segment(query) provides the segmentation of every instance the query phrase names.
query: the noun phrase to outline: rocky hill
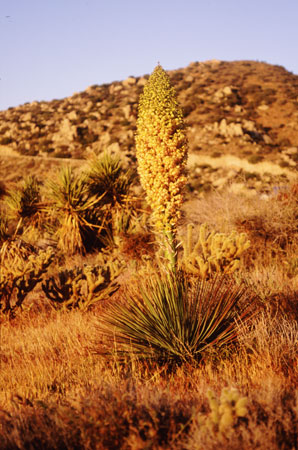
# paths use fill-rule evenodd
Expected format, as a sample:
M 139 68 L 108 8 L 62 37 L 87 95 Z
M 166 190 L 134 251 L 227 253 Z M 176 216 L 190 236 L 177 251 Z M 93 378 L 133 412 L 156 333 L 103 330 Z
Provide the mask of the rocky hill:
M 179 101 L 183 109 L 188 128 L 191 174 L 191 189 L 198 192 L 212 186 L 219 188 L 232 182 L 248 189 L 266 189 L 266 185 L 285 182 L 296 175 L 298 160 L 298 76 L 290 73 L 280 66 L 275 66 L 260 62 L 248 61 L 226 62 L 214 60 L 201 63 L 195 62 L 184 68 L 168 72 L 177 92 Z M 149 75 L 106 84 L 89 86 L 85 91 L 64 99 L 47 102 L 33 102 L 0 112 L 0 151 L 2 180 L 11 169 L 7 157 L 38 157 L 36 167 L 45 166 L 47 161 L 53 161 L 57 158 L 85 159 L 94 153 L 98 154 L 105 150 L 120 154 L 125 161 L 135 162 L 134 136 L 136 125 L 138 99 Z

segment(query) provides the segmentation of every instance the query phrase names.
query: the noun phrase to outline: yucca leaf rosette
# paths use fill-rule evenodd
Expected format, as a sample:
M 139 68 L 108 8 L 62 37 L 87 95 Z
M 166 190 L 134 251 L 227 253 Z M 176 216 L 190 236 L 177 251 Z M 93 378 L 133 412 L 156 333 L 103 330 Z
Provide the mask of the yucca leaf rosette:
M 153 220 L 157 230 L 163 232 L 173 244 L 177 223 L 181 215 L 181 208 L 183 201 L 183 190 L 187 181 L 186 174 L 187 152 L 187 140 L 182 111 L 178 103 L 175 90 L 171 85 L 169 77 L 162 67 L 158 65 L 151 75 L 140 98 L 137 124 L 136 143 L 136 152 L 138 163 L 138 170 L 141 183 L 147 195 L 147 200 L 153 211 Z

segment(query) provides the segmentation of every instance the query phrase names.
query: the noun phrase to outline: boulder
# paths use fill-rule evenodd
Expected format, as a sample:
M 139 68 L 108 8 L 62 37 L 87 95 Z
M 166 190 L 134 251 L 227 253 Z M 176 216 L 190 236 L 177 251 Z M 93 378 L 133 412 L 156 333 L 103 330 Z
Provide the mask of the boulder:
M 131 113 L 131 104 L 130 106 L 129 104 L 124 106 L 123 105 L 122 110 L 124 114 L 125 119 L 128 119 L 130 117 Z
M 222 94 L 223 92 L 224 96 L 228 96 L 232 95 L 232 90 L 230 86 L 225 86 L 222 90 Z
M 122 85 L 126 87 L 136 84 L 136 79 L 133 77 L 128 77 L 128 78 L 122 81 Z
M 24 114 L 21 116 L 21 120 L 24 122 L 28 122 L 32 120 L 32 114 L 31 112 L 27 112 L 29 113 Z
M 142 77 L 138 80 L 137 85 L 140 86 L 145 86 L 146 82 L 147 84 L 147 79 L 143 77 Z
M 77 134 L 77 127 L 71 124 L 70 120 L 66 117 L 61 123 L 59 130 L 55 133 L 53 134 L 52 138 L 53 142 L 57 144 L 58 145 L 66 145 L 71 141 L 73 141 Z

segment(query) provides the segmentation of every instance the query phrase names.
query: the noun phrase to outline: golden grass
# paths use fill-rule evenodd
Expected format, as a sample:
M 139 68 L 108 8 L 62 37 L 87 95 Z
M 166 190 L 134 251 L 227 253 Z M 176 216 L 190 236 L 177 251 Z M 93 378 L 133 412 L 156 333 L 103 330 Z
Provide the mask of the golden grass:
M 215 358 L 198 367 L 184 365 L 173 370 L 167 367 L 152 366 L 136 361 L 120 364 L 116 357 L 108 362 L 94 353 L 100 344 L 97 326 L 99 311 L 87 313 L 73 311 L 68 313 L 53 312 L 30 316 L 21 316 L 13 322 L 6 322 L 1 325 L 0 420 L 0 448 L 140 448 L 203 448 L 241 448 L 240 443 L 245 443 L 245 448 L 255 448 L 256 443 L 266 449 L 269 441 L 272 448 L 295 448 L 289 446 L 278 447 L 282 441 L 281 433 L 286 433 L 289 443 L 294 446 L 298 435 L 298 409 L 296 388 L 298 380 L 297 350 L 298 340 L 298 327 L 296 322 L 271 316 L 264 311 L 251 327 L 239 325 L 241 332 L 237 349 L 222 359 Z M 223 387 L 235 387 L 249 399 L 247 417 L 239 421 L 223 439 L 216 433 L 212 436 L 201 428 L 198 419 L 200 415 L 206 416 L 210 413 L 206 393 L 209 388 L 219 395 Z
M 242 220 L 246 220 L 253 215 L 261 220 L 267 235 L 254 240 L 250 237 L 253 250 L 242 266 L 237 276 L 244 279 L 259 299 L 262 311 L 251 324 L 239 324 L 239 337 L 235 347 L 225 354 L 214 354 L 199 365 L 183 364 L 179 367 L 161 366 L 127 358 L 126 363 L 120 362 L 116 355 L 108 359 L 97 354 L 104 343 L 98 329 L 98 322 L 104 308 L 108 308 L 109 304 L 100 305 L 89 312 L 76 311 L 62 312 L 51 310 L 44 305 L 40 291 L 30 296 L 35 308 L 18 315 L 13 321 L 3 321 L 0 327 L 0 449 L 7 449 L 151 449 L 187 450 L 205 449 L 293 449 L 298 447 L 298 304 L 298 278 L 294 269 L 290 274 L 287 264 L 297 253 L 297 224 L 295 232 L 295 203 L 276 204 L 242 199 L 228 195 L 220 197 L 216 194 L 201 202 L 194 214 L 198 223 L 207 222 L 218 231 L 229 232 Z M 224 387 L 238 389 L 241 395 L 248 397 L 248 412 L 244 418 L 239 417 L 224 435 L 220 434 L 215 426 L 211 431 L 203 425 L 211 413 L 207 393 L 210 388 L 218 398 Z M 125 285 L 138 280 L 122 277 L 122 288 L 111 301 L 125 300 Z M 282 244 L 275 239 L 277 233 L 288 236 L 286 242 Z M 66 261 L 69 266 L 78 262 L 74 256 Z M 89 259 L 77 256 L 81 263 Z

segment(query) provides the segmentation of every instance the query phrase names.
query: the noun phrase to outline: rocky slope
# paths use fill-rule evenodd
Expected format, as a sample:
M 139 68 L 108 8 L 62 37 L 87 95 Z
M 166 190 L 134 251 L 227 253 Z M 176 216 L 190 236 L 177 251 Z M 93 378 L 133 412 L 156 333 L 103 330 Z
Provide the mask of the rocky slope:
M 245 61 L 225 62 L 214 61 L 192 63 L 187 67 L 169 72 L 172 83 L 175 87 L 184 112 L 188 128 L 191 172 L 191 190 L 198 192 L 212 187 L 219 188 L 232 182 L 252 190 L 264 189 L 272 183 L 283 183 L 295 176 L 298 162 L 298 76 L 290 73 L 280 66 L 274 66 L 261 62 Z M 92 154 L 98 154 L 105 150 L 120 154 L 124 160 L 135 161 L 134 135 L 136 123 L 138 98 L 149 75 L 137 78 L 131 77 L 123 81 L 117 81 L 110 84 L 89 86 L 85 91 L 64 99 L 47 102 L 33 102 L 0 112 L 0 151 L 2 179 L 7 171 L 7 155 L 42 157 L 43 164 L 55 158 L 85 159 Z M 36 161 L 32 165 L 40 166 Z

